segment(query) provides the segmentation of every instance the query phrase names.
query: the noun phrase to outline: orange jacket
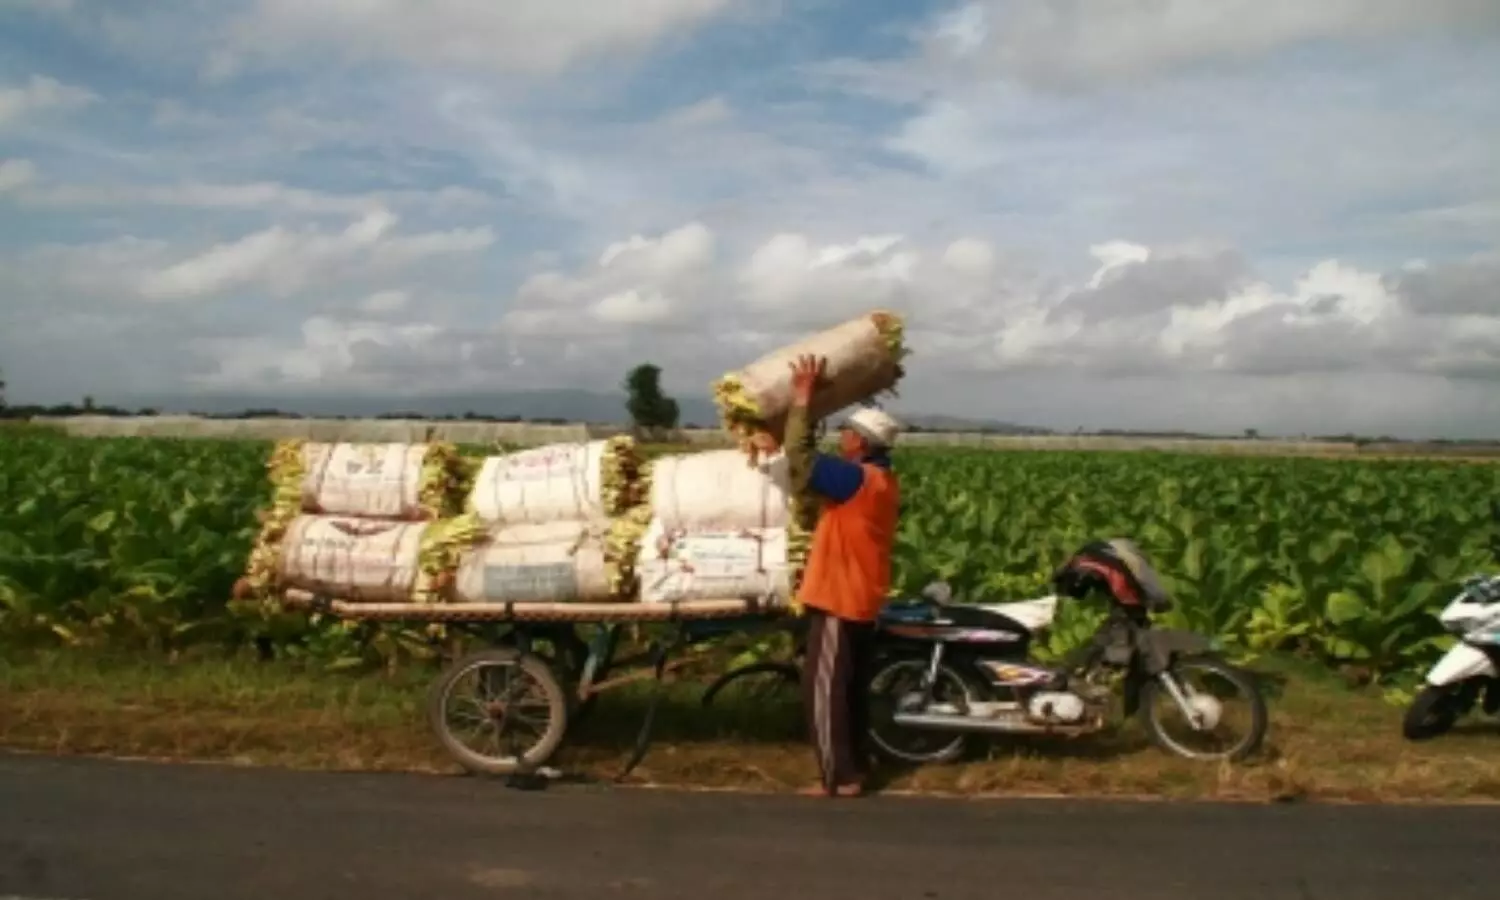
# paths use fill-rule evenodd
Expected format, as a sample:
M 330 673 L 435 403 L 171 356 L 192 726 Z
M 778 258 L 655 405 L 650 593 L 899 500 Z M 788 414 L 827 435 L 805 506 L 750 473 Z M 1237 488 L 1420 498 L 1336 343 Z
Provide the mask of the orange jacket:
M 812 535 L 811 547 L 798 594 L 800 603 L 850 621 L 872 622 L 887 599 L 891 578 L 891 556 L 895 541 L 900 499 L 899 483 L 884 455 L 856 462 L 816 453 L 811 429 L 807 427 L 806 410 L 793 408 L 788 418 L 785 442 L 793 488 L 800 496 L 815 495 L 822 508 Z

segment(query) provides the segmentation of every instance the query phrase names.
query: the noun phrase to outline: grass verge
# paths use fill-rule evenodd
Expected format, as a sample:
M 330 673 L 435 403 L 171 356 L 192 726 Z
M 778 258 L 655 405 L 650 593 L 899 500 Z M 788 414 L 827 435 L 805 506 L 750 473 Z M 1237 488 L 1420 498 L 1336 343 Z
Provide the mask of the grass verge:
M 239 660 L 112 660 L 67 653 L 29 654 L 0 662 L 0 747 L 58 754 L 91 754 L 225 762 L 316 769 L 457 773 L 426 729 L 421 707 L 431 671 L 408 670 L 394 675 L 338 675 Z M 1150 745 L 1134 722 L 1117 732 L 1076 739 L 997 740 L 966 763 L 887 773 L 885 789 L 926 792 L 1049 794 L 1252 800 L 1454 801 L 1500 799 L 1500 737 L 1489 722 L 1472 721 L 1445 738 L 1422 745 L 1410 745 L 1399 737 L 1400 711 L 1370 692 L 1350 690 L 1324 674 L 1279 662 L 1285 686 L 1271 698 L 1272 727 L 1263 755 L 1244 765 L 1224 768 L 1174 759 Z M 726 694 L 708 711 L 699 706 L 703 683 L 681 681 L 672 686 L 658 718 L 656 742 L 632 780 L 648 783 L 781 791 L 807 784 L 815 775 L 810 752 L 799 738 L 799 702 L 794 690 L 753 704 Z M 555 764 L 585 778 L 611 778 L 625 761 L 644 708 L 645 688 L 627 687 L 601 697 L 591 715 L 578 723 Z

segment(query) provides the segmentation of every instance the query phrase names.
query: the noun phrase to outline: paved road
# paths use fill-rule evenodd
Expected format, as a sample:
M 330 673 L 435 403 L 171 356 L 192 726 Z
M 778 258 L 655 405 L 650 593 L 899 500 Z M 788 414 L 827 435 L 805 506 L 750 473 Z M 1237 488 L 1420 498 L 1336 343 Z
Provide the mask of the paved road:
M 1484 808 L 1267 807 L 1034 801 L 947 801 L 881 797 L 845 803 L 799 798 L 568 788 L 528 794 L 474 779 L 319 774 L 0 756 L 0 897 L 84 900 L 267 900 L 536 897 L 541 898 L 679 897 L 700 900 L 791 898 L 1093 900 L 1265 900 L 1322 898 L 1452 900 L 1495 896 L 1492 870 L 1500 853 L 1500 810 Z

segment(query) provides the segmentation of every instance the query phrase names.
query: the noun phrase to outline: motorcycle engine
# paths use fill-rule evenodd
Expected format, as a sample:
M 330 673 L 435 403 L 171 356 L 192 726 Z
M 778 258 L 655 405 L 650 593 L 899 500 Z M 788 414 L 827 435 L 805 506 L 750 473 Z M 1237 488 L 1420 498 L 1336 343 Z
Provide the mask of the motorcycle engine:
M 1042 691 L 1033 695 L 1027 702 L 1027 712 L 1030 717 L 1041 722 L 1059 724 L 1071 724 L 1082 720 L 1085 714 L 1085 704 L 1079 696 L 1070 692 L 1054 691 Z

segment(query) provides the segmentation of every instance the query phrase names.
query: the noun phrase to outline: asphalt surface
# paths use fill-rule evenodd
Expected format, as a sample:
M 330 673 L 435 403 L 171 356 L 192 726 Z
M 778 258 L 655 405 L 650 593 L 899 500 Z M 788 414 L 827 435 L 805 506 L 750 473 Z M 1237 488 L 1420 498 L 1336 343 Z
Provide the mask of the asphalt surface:
M 0 755 L 0 897 L 33 900 L 269 900 L 534 897 L 543 898 L 677 897 L 710 900 L 759 898 L 956 900 L 960 898 L 1223 900 L 1297 898 L 1441 900 L 1495 896 L 1492 871 L 1500 852 L 1500 809 L 1477 807 L 1242 806 L 1054 801 L 950 801 L 890 797 L 845 801 L 729 794 L 574 788 L 521 793 L 488 780 L 388 775 L 339 775 Z

